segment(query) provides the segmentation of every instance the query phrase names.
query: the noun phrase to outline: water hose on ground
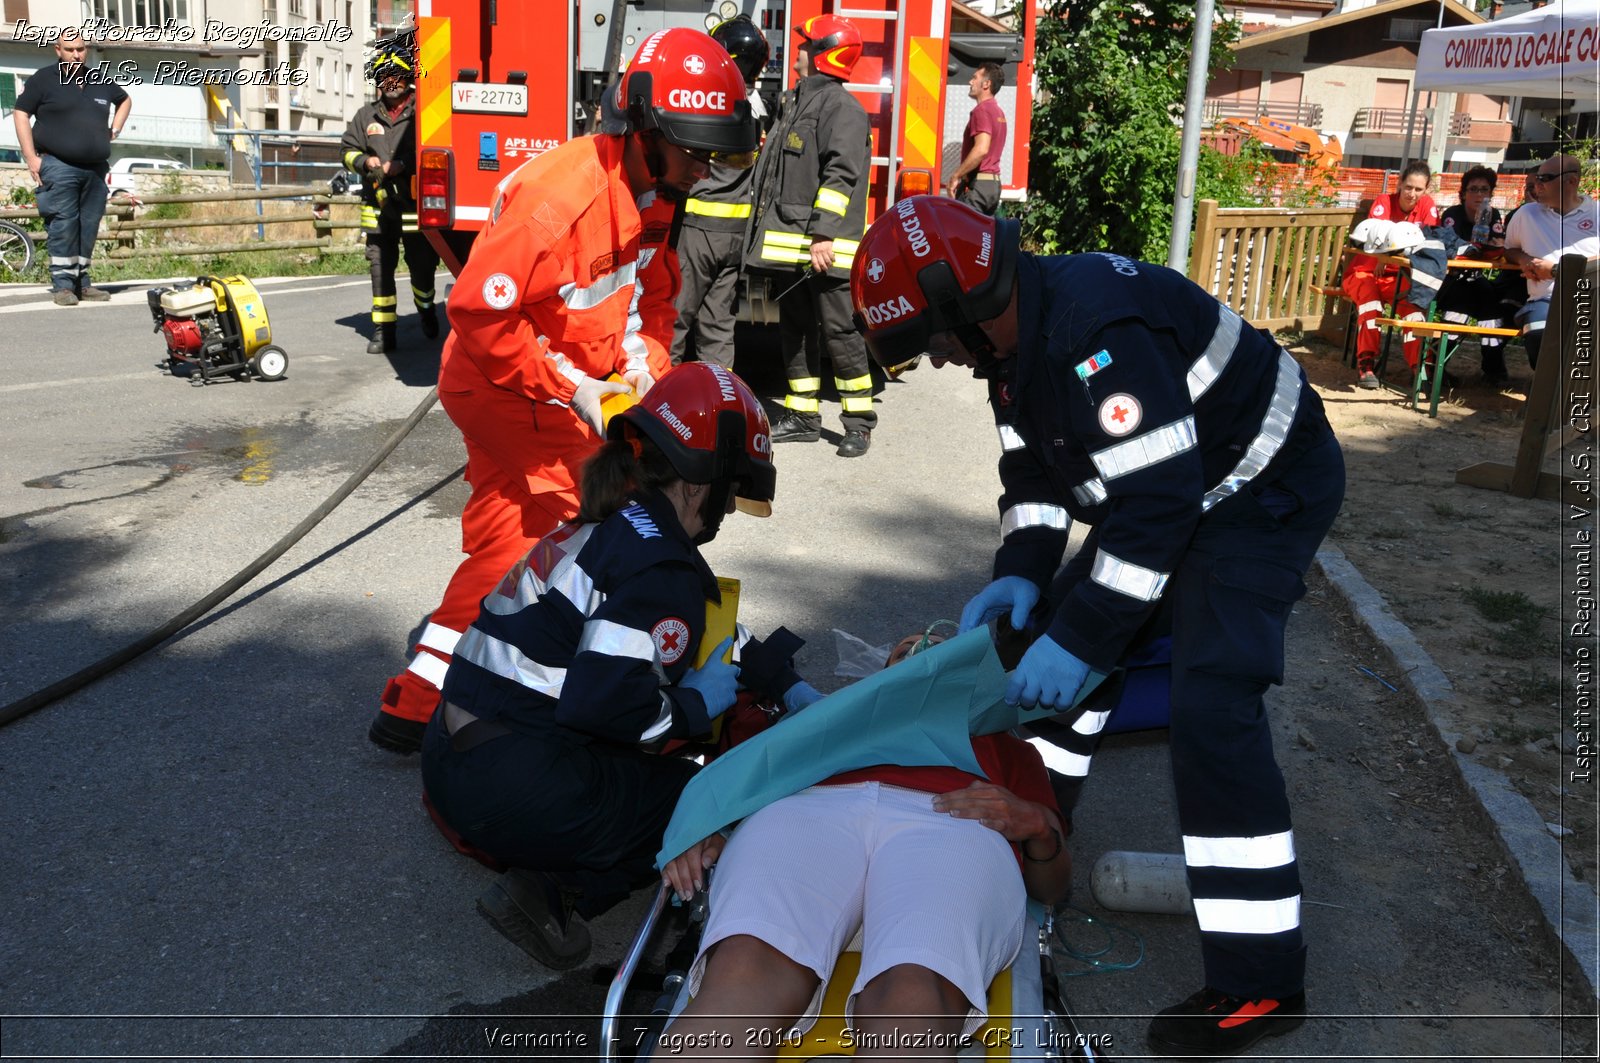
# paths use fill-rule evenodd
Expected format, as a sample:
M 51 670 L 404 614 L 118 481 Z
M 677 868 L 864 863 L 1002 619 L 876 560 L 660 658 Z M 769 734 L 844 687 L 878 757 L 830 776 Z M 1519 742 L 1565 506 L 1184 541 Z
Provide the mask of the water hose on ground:
M 107 675 L 161 644 L 201 618 L 236 592 L 303 538 L 351 494 L 402 442 L 437 401 L 438 393 L 435 386 L 374 454 L 337 489 L 297 525 L 243 569 L 203 598 L 142 638 L 59 681 L 0 708 L 0 728 L 5 726 Z

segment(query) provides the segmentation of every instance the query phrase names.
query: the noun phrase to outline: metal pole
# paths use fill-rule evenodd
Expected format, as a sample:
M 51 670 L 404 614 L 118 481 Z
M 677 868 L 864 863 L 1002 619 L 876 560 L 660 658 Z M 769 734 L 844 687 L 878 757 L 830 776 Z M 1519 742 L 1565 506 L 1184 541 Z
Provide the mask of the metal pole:
M 1167 266 L 1183 272 L 1188 254 L 1192 223 L 1192 212 L 1204 97 L 1209 65 L 1209 54 L 1214 8 L 1214 0 L 1199 0 L 1196 10 L 1185 104 L 1178 177 L 1174 200 L 1171 242 Z

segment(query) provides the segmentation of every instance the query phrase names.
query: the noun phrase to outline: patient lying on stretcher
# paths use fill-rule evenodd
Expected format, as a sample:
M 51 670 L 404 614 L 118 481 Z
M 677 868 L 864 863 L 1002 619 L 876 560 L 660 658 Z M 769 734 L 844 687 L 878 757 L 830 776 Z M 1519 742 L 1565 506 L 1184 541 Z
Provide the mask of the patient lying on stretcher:
M 1052 905 L 1067 894 L 1072 867 L 1045 767 L 1030 745 L 1006 733 L 972 738 L 973 751 L 990 782 L 955 768 L 884 765 L 846 772 L 766 806 L 745 819 L 727 839 L 713 834 L 665 865 L 663 877 L 684 898 L 703 887 L 704 869 L 717 864 L 710 913 L 689 984 L 695 997 L 668 1029 L 684 1056 L 775 1057 L 780 1040 L 801 1035 L 814 1022 L 832 966 L 859 929 L 862 934 L 861 967 L 845 1008 L 859 1056 L 916 1054 L 925 1058 L 953 1057 L 962 1038 L 983 1026 L 987 986 L 1016 956 L 1024 938 L 1025 895 Z M 916 639 L 898 645 L 890 665 L 910 654 Z

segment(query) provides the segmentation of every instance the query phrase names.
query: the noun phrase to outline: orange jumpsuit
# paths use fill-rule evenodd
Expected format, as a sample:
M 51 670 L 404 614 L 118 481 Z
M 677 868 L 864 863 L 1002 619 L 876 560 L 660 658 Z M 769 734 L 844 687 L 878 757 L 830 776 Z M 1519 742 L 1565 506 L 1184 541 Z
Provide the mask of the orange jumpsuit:
M 1376 319 L 1387 315 L 1400 275 L 1369 256 L 1359 255 L 1351 257 L 1345 268 L 1343 286 L 1345 293 L 1356 306 L 1357 318 L 1356 350 L 1358 373 L 1373 372 L 1380 347 L 1381 333 Z M 1398 211 L 1395 193 L 1376 197 L 1367 217 L 1399 222 L 1411 222 L 1423 228 L 1439 226 L 1439 214 L 1431 196 L 1423 195 L 1409 214 L 1401 216 Z M 1420 354 L 1420 339 L 1406 330 L 1402 335 L 1404 358 L 1414 373 Z M 1400 319 L 1420 321 L 1424 318 L 1420 308 L 1402 299 L 1396 310 Z
M 382 710 L 407 720 L 425 721 L 433 714 L 455 642 L 478 615 L 481 600 L 537 539 L 577 512 L 581 464 L 602 440 L 569 405 L 579 381 L 644 368 L 656 379 L 667 372 L 680 274 L 669 242 L 675 206 L 650 192 L 636 201 L 623 171 L 624 138 L 600 135 L 577 138 L 524 164 L 500 185 L 487 228 L 480 234 L 448 300 L 451 334 L 443 349 L 439 385 L 441 402 L 464 437 L 471 494 L 462 514 L 462 561 L 424 630 L 409 667 L 387 684 Z

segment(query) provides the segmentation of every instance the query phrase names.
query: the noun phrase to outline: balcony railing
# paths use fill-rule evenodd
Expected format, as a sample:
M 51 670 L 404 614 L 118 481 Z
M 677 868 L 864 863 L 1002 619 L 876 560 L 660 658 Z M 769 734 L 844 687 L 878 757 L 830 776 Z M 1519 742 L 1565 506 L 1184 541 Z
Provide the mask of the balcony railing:
M 1403 138 L 1407 135 L 1409 122 L 1412 136 L 1426 138 L 1431 130 L 1431 115 L 1419 108 L 1413 122 L 1410 110 L 1401 108 L 1364 108 L 1357 111 L 1352 126 L 1352 138 L 1361 136 Z M 1458 113 L 1451 116 L 1448 135 L 1452 137 L 1465 137 L 1470 135 L 1473 123 L 1470 114 Z
M 1273 119 L 1311 128 L 1320 128 L 1323 116 L 1322 104 L 1310 103 L 1279 103 L 1270 101 L 1258 102 L 1229 99 L 1207 100 L 1203 109 L 1203 121 L 1206 126 L 1216 125 L 1222 118 L 1235 117 L 1254 118 L 1263 115 Z
M 181 147 L 216 147 L 219 141 L 211 123 L 207 119 L 149 115 L 140 115 L 136 109 L 131 113 L 119 138 L 119 143 L 132 143 Z

